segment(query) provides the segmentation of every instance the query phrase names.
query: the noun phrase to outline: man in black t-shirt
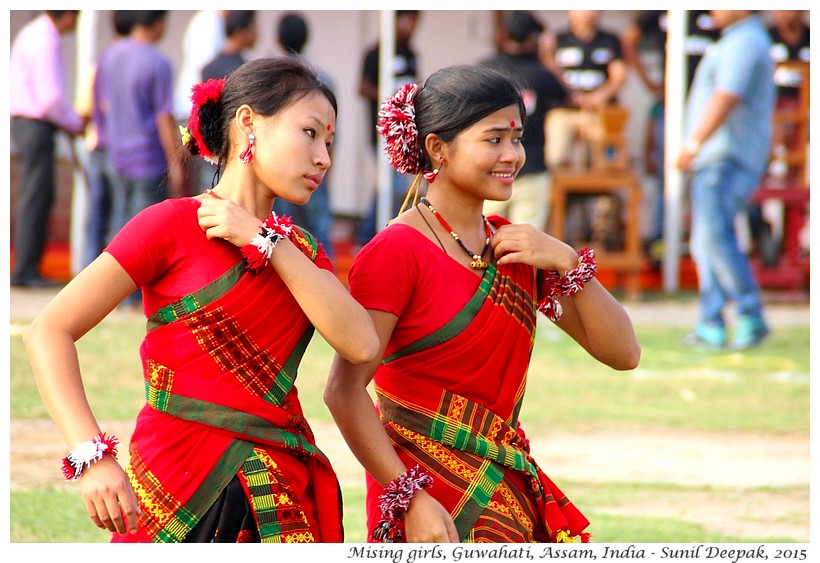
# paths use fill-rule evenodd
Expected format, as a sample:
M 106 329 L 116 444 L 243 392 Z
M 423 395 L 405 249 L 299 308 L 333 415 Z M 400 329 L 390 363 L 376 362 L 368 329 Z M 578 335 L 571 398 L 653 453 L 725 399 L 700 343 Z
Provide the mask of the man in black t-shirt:
M 392 65 L 394 80 L 391 90 L 392 94 L 405 84 L 417 81 L 417 57 L 410 43 L 418 22 L 419 10 L 397 10 L 395 25 L 395 57 Z M 382 101 L 379 96 L 379 42 L 369 48 L 364 57 L 359 88 L 359 95 L 369 102 L 369 138 L 375 154 L 378 145 L 376 128 L 379 108 Z M 362 246 L 376 234 L 376 221 L 377 199 L 374 194 L 372 205 L 359 228 L 358 241 Z M 397 213 L 411 181 L 393 171 L 393 196 L 390 209 L 393 216 Z
M 552 168 L 570 165 L 576 135 L 581 128 L 593 127 L 595 123 L 587 121 L 592 115 L 579 110 L 595 110 L 617 101 L 617 96 L 625 82 L 627 69 L 622 55 L 620 39 L 615 35 L 599 28 L 601 10 L 568 10 L 569 28 L 555 37 L 553 44 L 546 47 L 543 62 L 563 83 L 570 94 L 569 106 L 552 110 L 546 119 L 547 165 Z
M 620 41 L 617 36 L 600 28 L 601 10 L 568 10 L 569 28 L 555 37 L 552 45 L 548 44 L 544 54 L 544 64 L 556 74 L 569 92 L 569 104 L 551 110 L 545 121 L 547 166 L 552 170 L 573 165 L 588 166 L 590 154 L 575 158 L 576 139 L 580 131 L 589 139 L 600 133 L 598 110 L 617 101 L 617 97 L 625 82 L 627 70 L 622 54 Z M 594 237 L 611 250 L 618 250 L 622 243 L 622 236 L 618 229 L 620 200 L 611 195 L 592 196 L 575 194 L 567 197 L 567 224 L 564 238 L 571 245 L 590 243 Z M 596 222 L 607 227 L 593 229 L 593 218 L 595 214 L 615 219 Z
M 810 63 L 810 28 L 802 21 L 802 10 L 777 10 L 772 12 L 775 24 L 768 29 L 773 43 L 770 51 L 771 57 L 776 65 L 788 62 L 799 62 Z M 777 86 L 778 101 L 781 105 L 788 100 L 797 98 L 801 80 L 801 75 L 788 72 L 784 69 L 778 71 L 776 68 L 774 79 Z
M 238 10 L 236 11 L 227 11 L 225 15 L 225 28 L 226 40 L 219 54 L 204 66 L 201 75 L 202 80 L 227 78 L 232 72 L 246 61 L 245 54 L 247 50 L 253 48 L 258 36 L 256 21 L 256 12 L 252 10 Z
M 565 101 L 568 93 L 555 76 L 543 66 L 538 58 L 538 40 L 545 27 L 528 11 L 509 11 L 504 16 L 500 53 L 487 60 L 485 64 L 498 67 L 512 75 L 521 84 L 527 113 L 525 117 L 522 144 L 525 150 L 526 160 L 515 181 L 515 187 L 508 201 L 486 201 L 484 210 L 486 215 L 496 214 L 507 217 L 514 223 L 529 223 L 542 230 L 546 228 L 549 209 L 549 191 L 550 181 L 544 155 L 545 148 L 544 125 L 545 116 L 555 106 Z

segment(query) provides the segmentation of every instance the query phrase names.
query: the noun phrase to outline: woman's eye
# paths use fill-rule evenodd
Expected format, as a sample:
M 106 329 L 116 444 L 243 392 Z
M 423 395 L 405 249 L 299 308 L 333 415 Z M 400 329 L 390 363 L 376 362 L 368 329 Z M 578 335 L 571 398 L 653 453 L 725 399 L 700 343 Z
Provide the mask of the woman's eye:
M 308 128 L 304 130 L 311 138 L 315 138 L 316 136 L 316 130 L 311 128 Z

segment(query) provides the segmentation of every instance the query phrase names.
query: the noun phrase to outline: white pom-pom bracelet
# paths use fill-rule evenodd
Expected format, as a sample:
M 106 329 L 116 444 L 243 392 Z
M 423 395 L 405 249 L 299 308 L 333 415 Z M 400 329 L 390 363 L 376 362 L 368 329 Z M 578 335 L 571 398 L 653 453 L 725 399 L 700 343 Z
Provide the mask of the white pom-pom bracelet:
M 63 459 L 62 471 L 66 479 L 70 481 L 77 480 L 86 469 L 93 463 L 100 461 L 106 455 L 112 455 L 116 458 L 119 441 L 115 436 L 107 436 L 102 432 L 89 441 L 78 444 L 76 448 L 70 451 L 67 457 Z
M 287 216 L 280 216 L 274 212 L 262 223 L 261 230 L 249 243 L 242 247 L 241 251 L 246 263 L 246 269 L 251 272 L 256 272 L 262 269 L 268 262 L 276 245 L 281 239 L 290 237 L 292 230 L 292 220 Z

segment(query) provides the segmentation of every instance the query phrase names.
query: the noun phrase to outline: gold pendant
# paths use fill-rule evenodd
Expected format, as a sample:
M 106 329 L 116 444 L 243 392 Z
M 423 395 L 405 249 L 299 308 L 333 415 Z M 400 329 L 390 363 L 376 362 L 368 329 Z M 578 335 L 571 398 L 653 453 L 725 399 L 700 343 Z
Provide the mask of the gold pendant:
M 482 270 L 488 268 L 489 264 L 480 257 L 474 256 L 469 266 L 474 269 L 478 269 Z

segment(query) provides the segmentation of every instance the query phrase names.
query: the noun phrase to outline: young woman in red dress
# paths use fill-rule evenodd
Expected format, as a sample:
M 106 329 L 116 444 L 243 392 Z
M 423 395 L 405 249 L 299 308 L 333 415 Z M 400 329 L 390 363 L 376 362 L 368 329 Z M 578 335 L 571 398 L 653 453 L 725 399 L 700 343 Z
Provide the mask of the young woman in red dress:
M 293 58 L 257 59 L 238 68 L 226 81 L 211 81 L 194 87 L 192 117 L 183 140 L 189 148 L 222 168 L 221 180 L 211 189 L 195 197 L 166 200 L 139 213 L 116 237 L 98 259 L 69 283 L 26 330 L 25 343 L 43 400 L 71 450 L 63 463 L 67 479 L 77 479 L 91 520 L 99 527 L 114 532 L 113 541 L 215 542 L 341 542 L 343 537 L 339 487 L 333 468 L 317 446 L 300 404 L 295 382 L 300 361 L 315 329 L 337 352 L 353 364 L 372 361 L 379 345 L 372 320 L 334 275 L 326 253 L 310 233 L 271 213 L 274 197 L 304 204 L 319 187 L 330 165 L 329 149 L 336 129 L 336 97 L 305 64 Z M 136 289 L 141 287 L 148 331 L 140 349 L 147 398 L 129 442 L 127 470 L 115 459 L 118 440 L 104 433 L 90 408 L 84 389 L 75 343 Z
M 334 359 L 324 398 L 350 447 L 367 471 L 367 525 L 371 541 L 446 542 L 541 542 L 586 541 L 588 521 L 544 473 L 532 457 L 519 418 L 534 341 L 537 311 L 543 312 L 597 360 L 621 371 L 637 366 L 641 352 L 626 311 L 595 278 L 594 251 L 577 250 L 531 226 L 512 224 L 499 216 L 483 217 L 483 201 L 509 199 L 526 155 L 521 144 L 525 111 L 520 88 L 500 71 L 478 66 L 456 66 L 437 71 L 421 86 L 407 85 L 382 104 L 379 127 L 394 168 L 426 179 L 426 193 L 360 251 L 349 274 L 350 292 L 371 313 L 382 346 L 375 361 L 357 366 L 340 355 Z M 367 388 L 372 379 L 377 400 L 375 407 Z

